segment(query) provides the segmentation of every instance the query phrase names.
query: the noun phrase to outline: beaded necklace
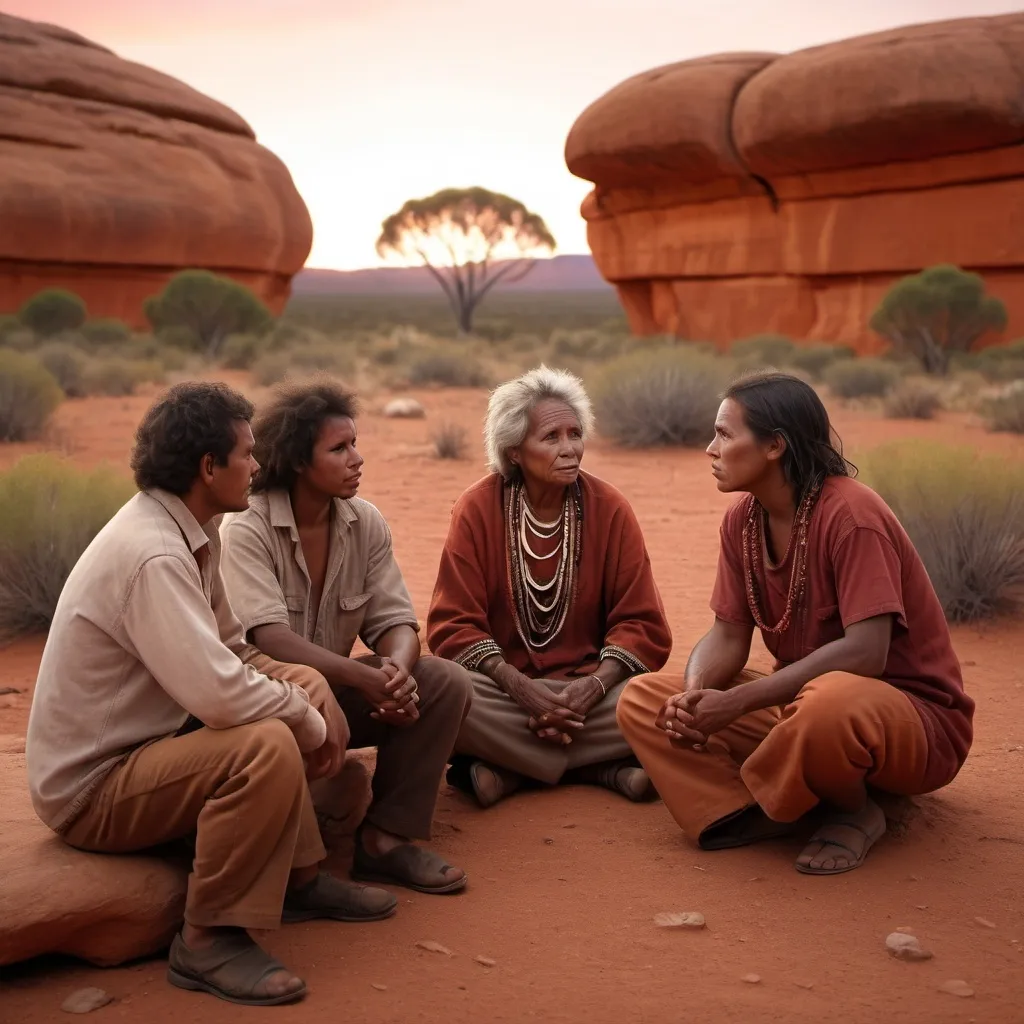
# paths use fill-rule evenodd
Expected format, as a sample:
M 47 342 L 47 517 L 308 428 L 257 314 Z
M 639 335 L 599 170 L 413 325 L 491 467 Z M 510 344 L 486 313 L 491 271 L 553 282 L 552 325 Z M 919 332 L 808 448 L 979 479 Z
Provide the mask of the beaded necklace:
M 506 536 L 508 559 L 509 584 L 513 599 L 517 630 L 526 647 L 538 651 L 552 642 L 563 627 L 575 594 L 582 533 L 582 508 L 578 484 L 569 489 L 564 500 L 561 516 L 550 522 L 543 522 L 530 509 L 525 497 L 525 489 L 520 479 L 509 486 L 506 502 Z M 538 583 L 529 569 L 528 557 L 542 562 L 557 555 L 558 560 L 551 578 L 545 583 Z M 550 540 L 561 532 L 561 542 L 548 554 L 540 557 L 529 547 L 529 533 L 540 540 Z
M 785 609 L 777 624 L 773 626 L 766 625 L 761 612 L 761 595 L 758 578 L 763 568 L 762 554 L 764 547 L 766 511 L 753 495 L 748 499 L 742 536 L 744 574 L 747 602 L 756 625 L 762 631 L 772 635 L 781 635 L 788 629 L 806 590 L 807 572 L 807 543 L 811 516 L 821 489 L 821 484 L 811 488 L 798 507 L 786 555 L 779 564 L 784 564 L 795 543 L 795 551 Z

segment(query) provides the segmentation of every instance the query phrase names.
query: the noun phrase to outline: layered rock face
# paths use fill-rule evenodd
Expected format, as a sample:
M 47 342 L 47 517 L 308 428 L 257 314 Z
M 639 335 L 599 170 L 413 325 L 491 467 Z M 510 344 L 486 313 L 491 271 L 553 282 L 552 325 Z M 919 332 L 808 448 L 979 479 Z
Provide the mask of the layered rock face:
M 291 276 L 302 267 L 312 244 L 311 218 L 283 163 L 256 142 L 252 129 L 234 112 L 170 77 L 123 59 L 70 31 L 0 14 L 0 275 L 0 312 L 10 312 L 42 287 L 68 287 L 86 300 L 91 315 L 120 317 L 130 323 L 142 324 L 142 303 L 179 270 L 197 266 L 228 275 L 253 289 L 276 313 L 288 298 Z
M 634 331 L 640 334 L 666 333 L 720 343 L 764 332 L 852 344 L 863 352 L 885 347 L 866 325 L 881 296 L 896 279 L 940 262 L 982 272 L 989 290 L 1008 304 L 1010 337 L 1024 333 L 1024 13 L 913 26 L 779 56 L 759 53 L 724 54 L 657 68 L 621 83 L 582 113 L 567 139 L 566 160 L 571 172 L 596 184 L 582 207 L 599 270 L 616 285 Z

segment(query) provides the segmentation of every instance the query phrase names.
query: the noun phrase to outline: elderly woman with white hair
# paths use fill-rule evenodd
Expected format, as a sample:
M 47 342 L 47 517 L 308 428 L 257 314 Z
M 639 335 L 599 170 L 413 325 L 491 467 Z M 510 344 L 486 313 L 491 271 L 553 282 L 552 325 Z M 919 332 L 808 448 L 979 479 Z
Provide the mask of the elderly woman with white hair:
M 448 780 L 489 807 L 530 779 L 541 783 L 578 782 L 602 785 L 636 801 L 651 795 L 651 785 L 616 725 L 616 704 L 628 678 L 663 667 L 670 653 L 671 636 L 639 524 L 624 496 L 607 483 L 581 470 L 585 441 L 594 424 L 589 399 L 576 376 L 542 366 L 495 389 L 490 399 L 484 431 L 490 474 L 468 489 L 455 505 L 427 620 L 427 641 L 433 653 L 469 668 L 474 682 L 473 704 L 459 735 Z

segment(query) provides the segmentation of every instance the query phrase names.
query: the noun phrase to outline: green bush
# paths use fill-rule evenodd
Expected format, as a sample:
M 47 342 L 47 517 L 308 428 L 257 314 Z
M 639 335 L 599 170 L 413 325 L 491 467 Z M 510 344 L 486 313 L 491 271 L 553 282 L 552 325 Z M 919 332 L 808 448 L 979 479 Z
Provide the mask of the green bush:
M 0 475 L 0 639 L 46 630 L 50 626 L 57 602 L 70 571 L 93 538 L 135 490 L 131 482 L 107 469 L 84 471 L 50 454 L 25 457 Z
M 132 336 L 131 329 L 120 320 L 112 318 L 99 318 L 87 321 L 79 327 L 79 332 L 85 340 L 87 344 L 93 347 L 122 344 L 129 342 Z
M 41 346 L 35 354 L 35 358 L 51 373 L 67 397 L 83 397 L 87 392 L 84 386 L 84 376 L 89 359 L 81 350 L 66 342 L 54 341 Z
M 858 358 L 834 363 L 825 370 L 823 376 L 825 382 L 834 395 L 843 398 L 883 397 L 893 389 L 902 377 L 902 371 L 898 365 L 875 358 Z
M 52 374 L 36 359 L 13 351 L 0 349 L 0 441 L 6 442 L 31 440 L 40 436 L 48 420 L 63 398 L 63 394 Z
M 114 397 L 124 397 L 132 395 L 142 383 L 161 383 L 165 378 L 165 370 L 159 362 L 136 359 L 128 359 L 116 356 L 107 356 L 94 359 L 87 363 L 83 375 L 83 385 L 86 394 Z
M 909 379 L 901 382 L 885 397 L 883 404 L 886 416 L 896 419 L 910 419 L 927 420 L 932 418 L 943 406 L 942 396 L 938 388 L 929 382 L 916 379 Z
M 785 365 L 803 371 L 815 379 L 819 379 L 827 368 L 837 362 L 855 357 L 855 352 L 849 346 L 820 343 L 814 343 L 804 346 L 796 346 L 787 358 Z
M 608 363 L 596 377 L 592 391 L 600 432 L 620 444 L 632 447 L 664 445 L 704 446 L 711 442 L 721 393 L 728 382 L 732 368 L 728 362 L 687 348 L 672 347 L 637 352 Z
M 483 366 L 467 352 L 458 346 L 436 348 L 420 352 L 411 359 L 407 371 L 407 377 L 410 385 L 416 386 L 433 385 L 453 387 L 485 387 L 490 385 L 490 378 Z
M 979 370 L 989 380 L 995 382 L 1004 382 L 1024 379 L 1024 340 L 1019 340 L 1006 345 L 989 347 L 979 352 L 970 354 L 970 367 Z
M 1000 395 L 988 399 L 982 410 L 991 431 L 1024 434 L 1024 382 L 1018 381 L 1011 385 Z
M 1001 612 L 1019 610 L 1024 602 L 1024 465 L 967 448 L 952 448 L 918 440 L 889 444 L 858 458 L 863 481 L 875 489 L 893 510 L 920 554 L 948 619 L 954 622 L 975 621 Z
M 66 330 L 74 330 L 81 327 L 86 320 L 87 314 L 86 305 L 78 295 L 63 289 L 52 288 L 41 291 L 24 303 L 19 312 L 18 317 L 22 324 L 31 330 L 40 338 L 48 338 Z
M 789 337 L 776 334 L 764 334 L 734 342 L 730 348 L 730 355 L 734 358 L 739 369 L 745 371 L 771 367 L 780 368 L 789 364 L 796 347 Z
M 597 329 L 579 330 L 558 329 L 552 332 L 550 339 L 550 351 L 554 360 L 583 359 L 602 361 L 619 356 L 628 342 L 620 336 L 611 336 Z
M 350 376 L 356 364 L 355 354 L 349 345 L 318 344 L 299 347 L 292 350 L 264 353 L 252 366 L 252 377 L 255 384 L 262 386 L 271 386 L 290 376 L 305 376 L 319 372 Z
M 233 334 L 225 341 L 221 353 L 221 365 L 229 369 L 250 369 L 267 349 L 267 345 L 264 339 L 256 335 L 246 334 Z
M 268 309 L 249 289 L 232 279 L 203 270 L 185 270 L 172 277 L 161 293 L 146 300 L 144 311 L 154 331 L 163 336 L 170 329 L 183 329 L 191 332 L 208 358 L 218 358 L 223 343 L 230 335 L 240 333 L 262 333 L 272 326 L 273 319 Z

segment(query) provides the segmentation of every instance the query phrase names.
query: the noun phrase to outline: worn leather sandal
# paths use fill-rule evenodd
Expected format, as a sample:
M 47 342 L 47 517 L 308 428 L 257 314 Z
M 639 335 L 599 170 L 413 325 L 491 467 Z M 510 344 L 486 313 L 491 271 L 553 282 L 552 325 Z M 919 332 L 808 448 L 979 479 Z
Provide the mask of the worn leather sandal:
M 354 879 L 398 885 L 423 893 L 432 894 L 448 894 L 458 892 L 466 887 L 468 879 L 465 873 L 451 882 L 445 878 L 445 871 L 452 867 L 437 854 L 409 843 L 402 844 L 382 856 L 374 857 L 365 850 L 358 832 L 355 838 L 355 849 L 351 874 Z
M 860 814 L 833 813 L 829 815 L 812 835 L 807 846 L 794 865 L 801 873 L 816 875 L 833 875 L 847 872 L 862 865 L 870 848 L 886 833 L 886 821 L 884 813 L 877 805 L 872 804 L 866 819 Z M 847 862 L 841 865 L 828 868 L 812 866 L 809 861 L 817 858 L 836 859 L 828 856 L 828 847 L 833 847 Z M 811 850 L 817 844 L 817 850 Z M 860 849 L 854 847 L 859 843 Z
M 282 923 L 293 923 L 319 919 L 328 919 L 347 922 L 366 922 L 386 919 L 396 913 L 398 902 L 393 895 L 385 890 L 351 883 L 321 871 L 314 881 L 301 888 L 289 890 L 286 894 L 282 911 Z
M 172 985 L 186 990 L 206 992 L 226 1001 L 246 1006 L 270 1006 L 300 1001 L 308 993 L 304 982 L 300 989 L 275 996 L 259 995 L 255 994 L 263 981 L 276 972 L 287 970 L 283 965 L 264 951 L 243 931 L 216 939 L 210 947 L 196 950 L 187 947 L 179 934 L 173 940 L 169 955 L 168 980 Z

